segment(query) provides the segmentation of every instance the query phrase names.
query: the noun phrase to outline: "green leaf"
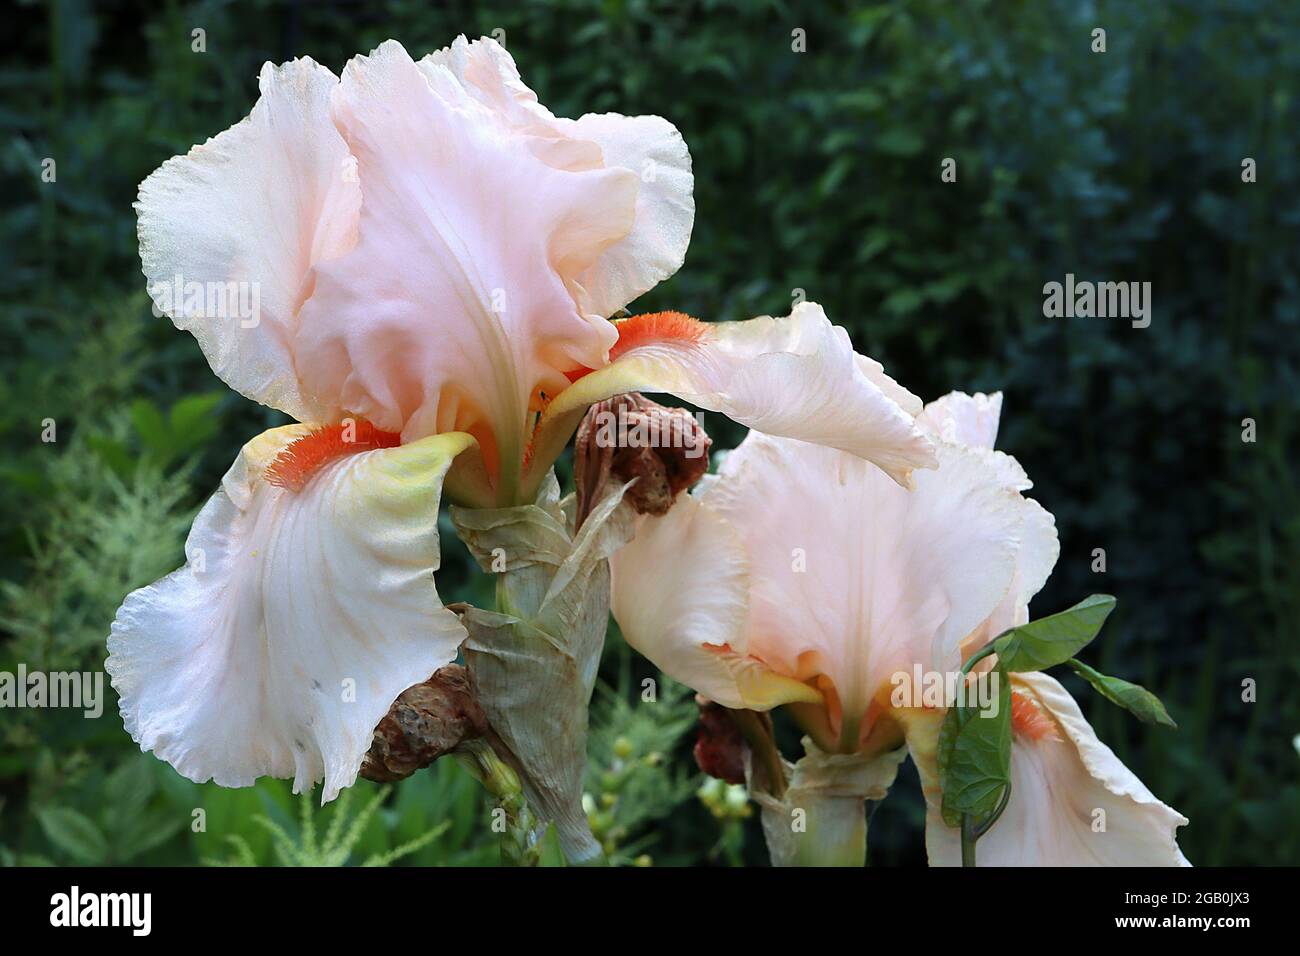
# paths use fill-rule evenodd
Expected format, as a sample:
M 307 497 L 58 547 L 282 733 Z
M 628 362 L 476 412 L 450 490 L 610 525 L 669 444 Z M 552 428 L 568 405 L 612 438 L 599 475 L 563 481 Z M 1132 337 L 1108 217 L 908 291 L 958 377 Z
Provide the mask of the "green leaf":
M 535 865 L 543 867 L 562 867 L 567 866 L 567 861 L 560 847 L 558 832 L 553 824 L 547 824 L 545 831 L 539 839 L 534 849 L 537 861 Z
M 136 463 L 129 451 L 122 443 L 102 435 L 90 434 L 86 438 L 88 446 L 120 477 L 127 478 L 132 474 Z
M 108 845 L 104 836 L 92 821 L 80 813 L 69 808 L 54 807 L 37 811 L 37 819 L 50 842 L 69 856 L 82 863 L 97 864 L 105 862 L 108 854 Z
M 180 455 L 202 446 L 218 432 L 219 422 L 214 410 L 224 397 L 224 392 L 209 392 L 182 398 L 172 405 L 169 414 L 169 426 L 174 450 Z
M 148 450 L 161 458 L 167 457 L 170 451 L 170 433 L 165 420 L 155 405 L 147 399 L 138 399 L 130 405 L 130 417 L 133 425 L 142 442 Z
M 996 714 L 986 715 L 973 708 L 950 707 L 940 730 L 938 760 L 942 794 L 941 811 L 946 824 L 959 827 L 963 813 L 979 820 L 992 814 L 997 807 L 1003 790 L 1010 783 L 1011 719 L 1010 679 L 1001 668 L 977 677 L 979 681 L 997 680 L 998 702 Z
M 1069 609 L 1011 629 L 995 639 L 994 644 L 1000 665 L 1009 672 L 1040 671 L 1067 661 L 1094 639 L 1116 604 L 1115 598 L 1108 595 L 1092 595 Z
M 149 757 L 140 755 L 132 758 L 111 773 L 104 784 L 105 805 L 101 818 L 105 830 L 111 833 L 123 830 L 133 825 L 143 813 L 156 788 Z
M 920 134 L 912 130 L 895 127 L 883 133 L 875 139 L 875 146 L 879 151 L 888 155 L 900 157 L 909 157 L 920 153 L 924 147 L 924 141 Z
M 115 840 L 116 847 L 114 863 L 125 863 L 168 841 L 178 834 L 189 821 L 186 817 L 174 812 L 157 812 L 152 814 L 135 817 L 127 823 Z
M 1177 725 L 1157 696 L 1139 685 L 1103 674 L 1074 658 L 1068 662 L 1072 669 L 1106 699 L 1128 711 L 1145 723 L 1158 724 L 1176 729 Z

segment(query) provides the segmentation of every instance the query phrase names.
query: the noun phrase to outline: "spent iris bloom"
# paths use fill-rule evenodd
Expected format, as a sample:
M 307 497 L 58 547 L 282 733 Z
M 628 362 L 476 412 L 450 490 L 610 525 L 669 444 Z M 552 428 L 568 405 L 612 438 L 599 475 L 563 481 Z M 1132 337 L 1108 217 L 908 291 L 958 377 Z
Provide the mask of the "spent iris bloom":
M 374 728 L 398 695 L 456 657 L 467 630 L 435 590 L 440 497 L 467 509 L 529 507 L 546 489 L 547 475 L 590 403 L 633 389 L 670 392 L 758 429 L 827 444 L 875 461 L 901 483 L 934 462 L 932 442 L 898 404 L 899 388 L 814 304 L 802 303 L 786 318 L 707 324 L 677 313 L 609 319 L 681 265 L 693 225 L 691 156 L 674 126 L 659 117 L 592 113 L 575 120 L 553 116 L 522 81 L 510 55 L 494 41 L 462 39 L 416 62 L 393 40 L 349 62 L 340 76 L 306 58 L 261 70 L 261 97 L 245 120 L 162 166 L 142 184 L 137 202 L 141 260 L 156 307 L 196 338 L 213 371 L 236 391 L 297 420 L 249 440 L 193 524 L 182 569 L 128 596 L 112 625 L 107 666 L 132 738 L 192 779 L 242 787 L 265 775 L 293 778 L 295 791 L 324 780 L 324 800 L 354 781 Z M 257 304 L 238 313 L 212 302 Z
M 896 696 L 900 681 L 917 673 L 952 675 L 1004 630 L 1028 622 L 1028 604 L 1052 572 L 1059 549 L 1053 517 L 1024 493 L 1031 484 L 1016 459 L 994 450 L 1002 397 L 954 393 L 918 410 L 918 420 L 937 440 L 938 469 L 918 473 L 911 492 L 892 482 L 877 468 L 834 449 L 752 433 L 719 469 L 661 518 L 643 517 L 632 542 L 614 557 L 612 610 L 630 644 L 670 675 L 730 709 L 763 711 L 784 705 L 807 735 L 809 756 L 796 767 L 795 780 L 807 797 L 818 789 L 805 778 L 823 770 L 822 792 L 851 786 L 855 759 L 881 769 L 860 779 L 870 800 L 882 796 L 906 747 L 919 768 L 929 809 L 926 832 L 929 860 L 936 865 L 960 862 L 961 834 L 944 823 L 937 753 L 946 702 Z M 1011 673 L 1011 790 L 1006 809 L 981 842 L 981 862 L 992 864 L 1185 864 L 1174 831 L 1188 820 L 1158 801 L 1097 737 L 1064 687 L 1043 673 Z

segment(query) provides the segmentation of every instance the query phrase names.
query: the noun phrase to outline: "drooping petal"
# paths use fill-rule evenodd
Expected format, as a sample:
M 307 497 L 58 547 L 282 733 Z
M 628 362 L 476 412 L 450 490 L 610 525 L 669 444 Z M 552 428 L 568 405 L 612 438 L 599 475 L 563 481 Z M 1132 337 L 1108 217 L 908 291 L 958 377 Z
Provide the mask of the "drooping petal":
M 727 521 L 691 496 L 682 496 L 663 518 L 642 518 L 634 539 L 611 558 L 612 584 L 611 609 L 628 643 L 670 676 L 715 701 L 731 708 L 762 710 L 793 701 L 821 702 L 821 694 L 806 684 L 771 669 L 764 661 L 750 655 L 746 630 L 749 584 L 748 558 L 739 536 Z
M 152 750 L 189 779 L 243 787 L 261 776 L 293 777 L 295 792 L 323 779 L 326 801 L 353 782 L 376 725 L 399 694 L 454 659 L 465 632 L 455 615 L 441 606 L 432 576 L 439 564 L 437 521 L 439 489 L 451 460 L 473 442 L 466 434 L 447 434 L 396 447 L 329 456 L 304 455 L 286 470 L 313 468 L 298 490 L 269 482 L 267 469 L 284 469 L 282 451 L 313 432 L 307 425 L 270 430 L 249 442 L 197 518 L 186 544 L 187 565 L 163 579 L 128 596 L 113 622 L 106 667 L 116 688 L 126 729 L 144 750 Z
M 1040 673 L 1014 675 L 1013 690 L 1028 713 L 1016 718 L 1011 759 L 1012 790 L 1005 813 L 977 845 L 977 863 L 991 866 L 1170 866 L 1189 865 L 1176 843 L 1176 829 L 1189 821 L 1162 802 L 1098 739 L 1071 696 L 1056 680 Z M 945 825 L 938 810 L 941 799 L 932 752 L 932 740 L 914 725 L 908 728 L 908 741 L 921 774 L 928 805 L 926 839 L 930 865 L 960 865 L 960 838 L 958 831 Z M 937 734 L 937 722 L 926 722 Z
M 909 415 L 916 417 L 922 413 L 924 406 L 920 398 L 909 391 L 885 372 L 881 363 L 867 356 L 857 354 L 856 359 L 859 370 L 889 398 L 895 402 Z
M 577 423 L 572 418 L 594 402 L 628 391 L 666 392 L 709 410 L 720 412 L 758 431 L 841 449 L 873 462 L 901 484 L 908 485 L 912 469 L 934 467 L 933 443 L 919 429 L 914 419 L 890 394 L 904 391 L 881 371 L 860 362 L 844 329 L 831 324 L 820 306 L 805 301 L 783 320 L 766 316 L 738 323 L 703 323 L 672 313 L 633 317 L 618 324 L 620 336 L 611 364 L 582 376 L 550 403 L 539 427 L 538 444 L 552 444 L 548 429 L 566 436 Z
M 241 394 L 307 421 L 312 405 L 296 377 L 291 343 L 299 321 L 299 309 L 312 289 L 312 267 L 346 252 L 355 241 L 360 194 L 346 145 L 329 117 L 329 99 L 338 79 L 327 69 L 304 57 L 277 67 L 267 63 L 260 73 L 261 96 L 246 119 L 184 155 L 168 160 L 141 185 L 137 204 L 140 256 L 152 299 L 178 328 L 193 332 L 215 373 Z
M 478 437 L 488 473 L 518 471 L 529 407 L 538 388 L 552 394 L 568 382 L 562 372 L 576 364 L 601 361 L 616 334 L 604 317 L 583 314 L 570 291 L 571 284 L 632 229 L 636 215 L 637 179 L 630 171 L 614 168 L 563 170 L 541 160 L 510 120 L 469 92 L 446 62 L 414 63 L 401 46 L 391 41 L 349 63 L 334 96 L 333 116 L 357 161 L 364 198 L 356 247 L 346 256 L 322 267 L 294 345 L 303 382 L 318 396 L 330 396 L 343 409 L 412 440 L 435 432 L 462 430 Z

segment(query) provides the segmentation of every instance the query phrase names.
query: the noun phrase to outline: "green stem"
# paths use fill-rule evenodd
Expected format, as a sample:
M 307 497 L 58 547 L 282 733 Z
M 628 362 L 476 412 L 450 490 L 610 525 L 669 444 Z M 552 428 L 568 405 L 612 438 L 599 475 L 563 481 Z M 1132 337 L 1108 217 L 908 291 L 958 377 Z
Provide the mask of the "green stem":
M 861 867 L 865 865 L 867 850 L 867 823 L 866 802 L 862 797 L 846 796 L 825 796 L 813 798 L 805 796 L 800 806 L 806 813 L 806 832 L 797 836 L 792 864 L 796 866 L 841 867 Z
M 963 867 L 976 867 L 976 843 L 978 836 L 973 819 L 969 815 L 963 814 L 961 826 L 961 858 Z
M 510 866 L 536 866 L 539 861 L 538 835 L 541 829 L 539 822 L 529 807 L 517 773 L 497 755 L 487 741 L 480 738 L 463 743 L 455 753 L 457 759 L 497 801 L 499 809 L 504 813 L 505 827 L 501 834 L 501 850 L 502 864 Z
M 968 659 L 962 667 L 960 672 L 962 676 L 966 676 L 976 663 L 996 653 L 995 646 L 995 641 L 990 641 Z

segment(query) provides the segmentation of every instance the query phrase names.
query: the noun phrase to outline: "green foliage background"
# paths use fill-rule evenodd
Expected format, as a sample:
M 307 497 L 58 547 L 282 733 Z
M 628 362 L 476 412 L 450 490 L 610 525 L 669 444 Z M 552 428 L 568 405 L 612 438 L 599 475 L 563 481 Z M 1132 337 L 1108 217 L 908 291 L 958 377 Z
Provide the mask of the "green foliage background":
M 1300 641 L 1300 334 L 1300 103 L 1300 10 L 1289 0 L 1187 0 L 1159 3 L 1004 0 L 820 3 L 608 0 L 432 5 L 421 2 L 21 2 L 0 81 L 0 174 L 7 185 L 0 252 L 0 472 L 0 670 L 101 668 L 108 625 L 123 594 L 178 566 L 187 523 L 245 439 L 282 418 L 229 392 L 210 373 L 194 341 L 149 314 L 135 251 L 135 187 L 158 163 L 238 121 L 254 103 L 258 65 L 306 54 L 334 69 L 391 35 L 415 54 L 500 28 L 527 81 L 558 115 L 611 110 L 668 116 L 691 145 L 697 180 L 697 226 L 684 270 L 636 306 L 680 309 L 711 320 L 786 313 L 800 288 L 902 381 L 928 400 L 954 388 L 1006 392 L 1000 446 L 1022 460 L 1061 530 L 1061 562 L 1035 607 L 1046 614 L 1097 590 L 1117 594 L 1120 607 L 1085 659 L 1105 672 L 1143 683 L 1163 697 L 1180 730 L 1137 725 L 1066 676 L 1100 734 L 1158 795 L 1192 819 L 1180 842 L 1195 864 L 1300 863 Z M 404 847 L 406 863 L 489 863 L 496 859 L 486 807 L 469 777 L 450 764 L 401 784 L 359 823 L 342 858 L 321 851 L 332 822 L 340 840 L 378 790 L 365 784 L 347 809 L 303 814 L 282 781 L 234 792 L 189 783 L 130 744 L 111 701 L 99 721 L 62 711 L 0 711 L 0 862 L 140 863 L 361 861 Z M 765 862 L 755 820 L 711 815 L 689 756 L 690 695 L 670 689 L 660 708 L 635 707 L 636 679 L 653 671 L 614 637 L 606 654 L 593 751 L 593 812 L 621 862 L 649 853 L 657 863 Z M 1107 319 L 1044 319 L 1041 286 L 1070 272 L 1082 279 L 1153 282 L 1155 312 L 1148 330 Z M 872 818 L 872 856 L 876 863 L 922 863 L 920 796 L 912 773 Z M 485 592 L 446 528 L 443 594 L 473 600 Z M 720 446 L 739 441 L 741 430 L 711 419 Z M 958 160 L 958 183 L 940 183 L 941 158 Z M 1107 29 L 1107 53 L 1091 53 L 1091 29 Z M 1258 183 L 1242 183 L 1240 162 L 1257 160 Z M 40 181 L 43 158 L 57 160 L 57 183 Z M 191 30 L 206 29 L 207 53 L 191 52 Z M 43 419 L 56 420 L 58 442 L 40 442 Z M 806 30 L 807 53 L 791 52 L 792 29 Z M 1258 441 L 1242 443 L 1245 417 L 1257 421 Z M 1106 575 L 1090 570 L 1096 547 L 1107 553 Z M 193 809 L 206 811 L 207 832 L 192 832 Z M 1241 700 L 1248 677 L 1258 700 Z

